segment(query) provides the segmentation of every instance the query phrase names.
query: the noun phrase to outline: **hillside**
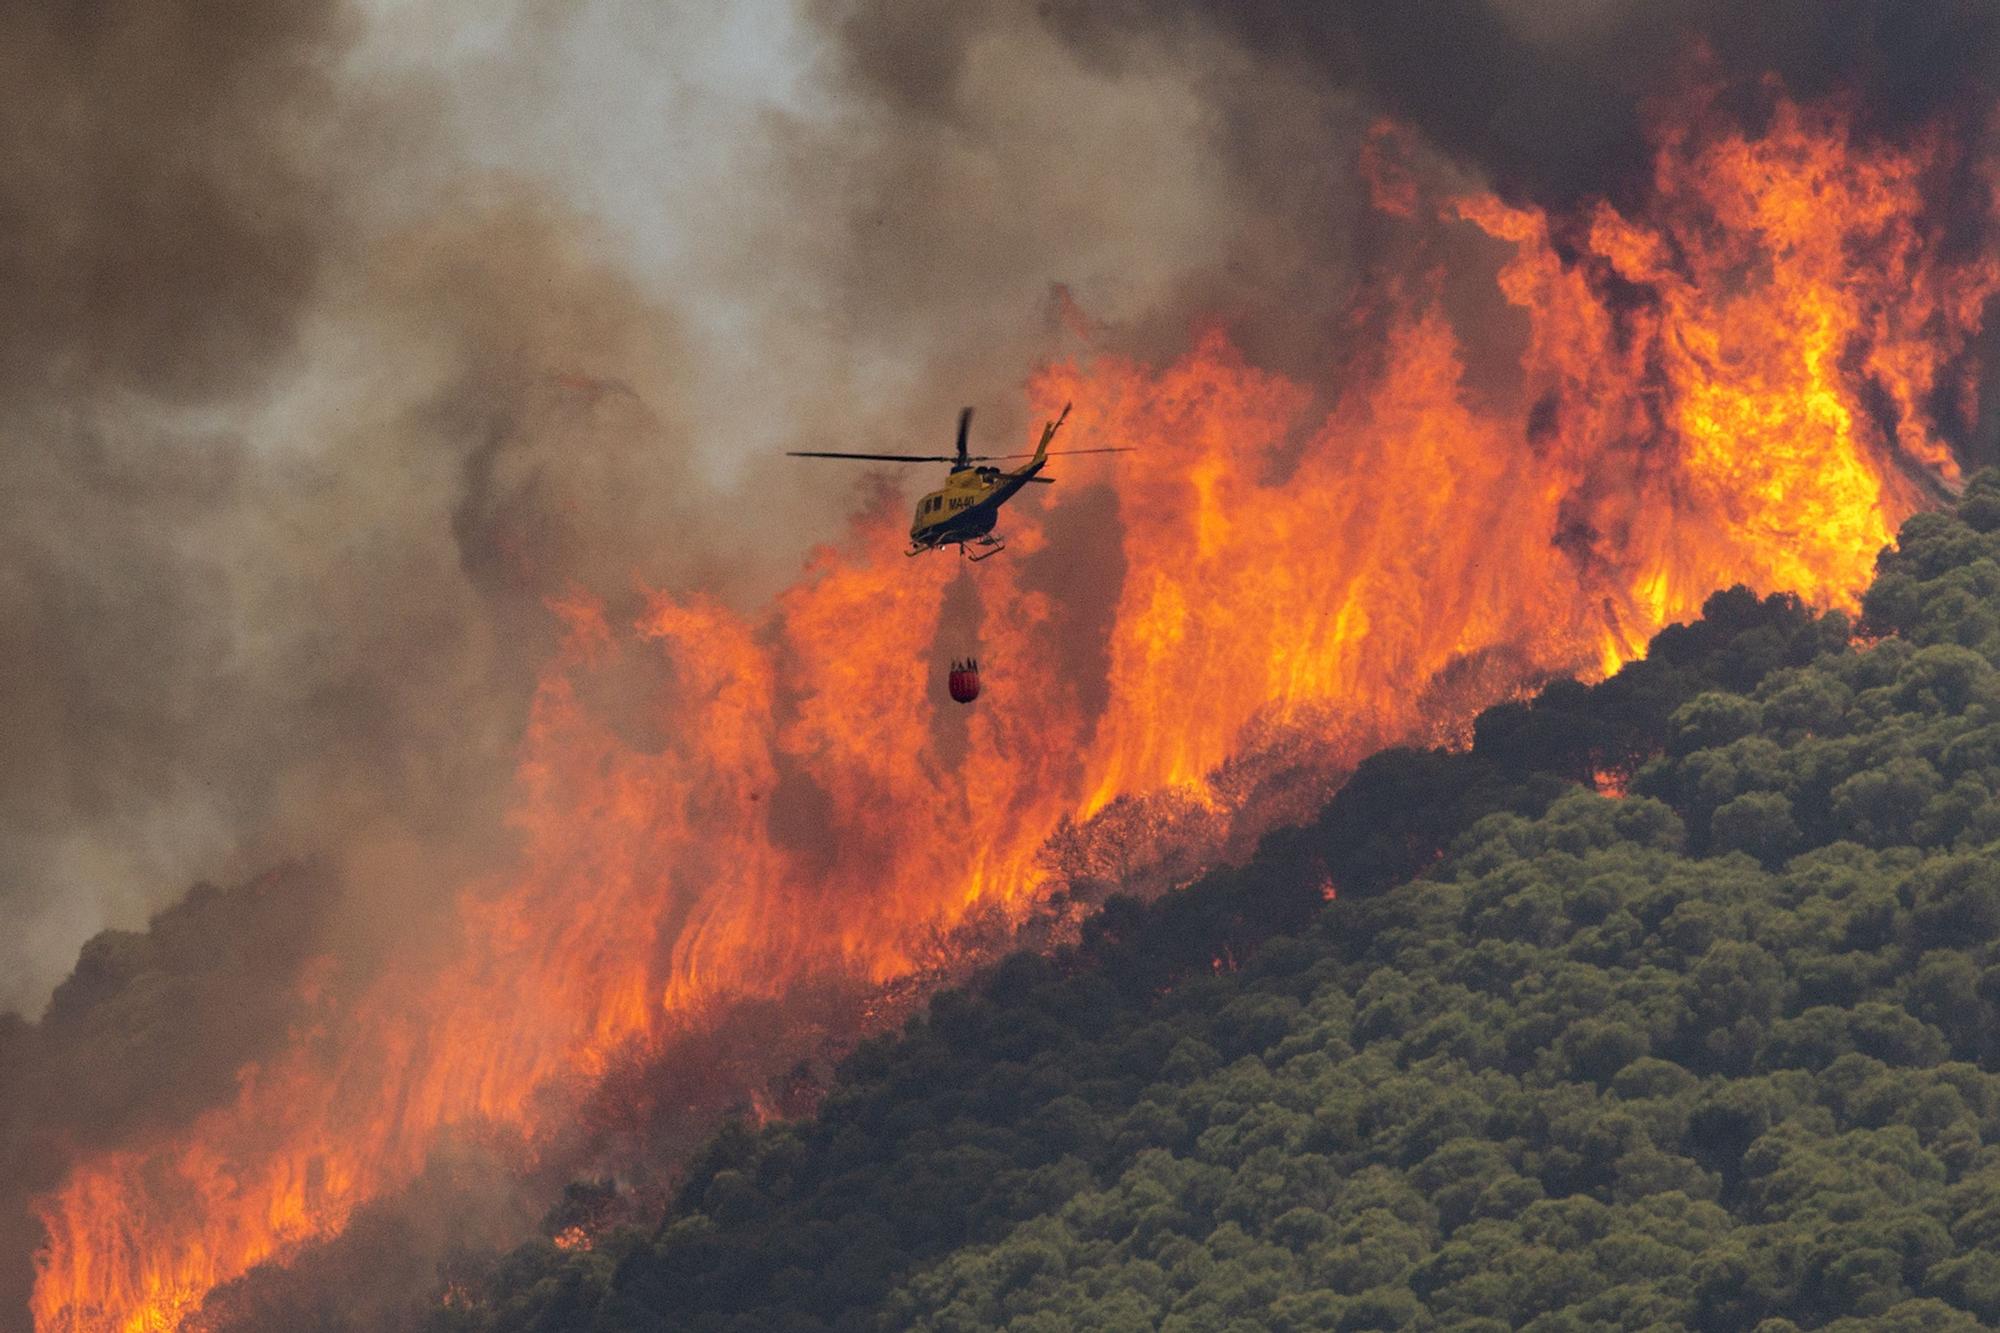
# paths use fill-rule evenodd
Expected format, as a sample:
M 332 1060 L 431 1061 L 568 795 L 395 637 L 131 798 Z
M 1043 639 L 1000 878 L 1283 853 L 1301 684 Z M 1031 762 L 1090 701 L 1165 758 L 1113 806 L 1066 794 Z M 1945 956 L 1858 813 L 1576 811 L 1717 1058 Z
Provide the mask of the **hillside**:
M 1145 1329 L 1972 1328 L 2000 1319 L 2000 800 L 2000 475 L 1983 474 L 1954 513 L 1916 517 L 1880 565 L 1857 648 L 1848 619 L 1737 591 L 1712 598 L 1700 623 L 1660 634 L 1648 658 L 1594 688 L 1565 683 L 1482 716 L 1470 752 L 1389 752 L 1368 762 L 1313 827 L 1269 839 L 1252 862 L 1150 906 L 1114 899 L 1073 951 L 1009 959 L 978 987 L 941 995 L 901 1034 L 864 1044 L 812 1120 L 725 1131 L 709 1146 L 659 1230 L 609 1232 L 587 1249 L 528 1244 L 458 1285 L 430 1325 L 437 1330 Z M 588 1213 L 590 1187 L 548 1219 L 553 1235 Z

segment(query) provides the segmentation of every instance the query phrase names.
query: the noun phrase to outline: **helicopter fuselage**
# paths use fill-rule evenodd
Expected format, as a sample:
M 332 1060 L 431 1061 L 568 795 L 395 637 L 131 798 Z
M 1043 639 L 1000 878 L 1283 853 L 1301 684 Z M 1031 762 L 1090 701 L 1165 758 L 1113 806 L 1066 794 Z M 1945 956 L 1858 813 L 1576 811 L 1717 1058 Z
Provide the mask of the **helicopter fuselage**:
M 926 549 L 978 540 L 993 532 L 1000 506 L 1034 478 L 1046 464 L 1039 458 L 1020 469 L 1011 472 L 989 467 L 966 467 L 953 470 L 944 488 L 925 495 L 916 506 L 910 535 L 914 548 Z

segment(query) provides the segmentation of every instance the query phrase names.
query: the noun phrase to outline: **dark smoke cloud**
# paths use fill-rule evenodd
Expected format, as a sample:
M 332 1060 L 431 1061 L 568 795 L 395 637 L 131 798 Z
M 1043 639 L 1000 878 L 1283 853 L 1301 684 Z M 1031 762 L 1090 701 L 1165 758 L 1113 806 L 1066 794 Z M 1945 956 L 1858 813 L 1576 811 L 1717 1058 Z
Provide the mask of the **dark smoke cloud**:
M 0 281 L 7 293 L 8 317 L 0 331 L 0 373 L 15 394 L 65 395 L 126 390 L 187 402 L 250 383 L 287 351 L 328 230 L 338 225 L 340 209 L 302 159 L 304 137 L 327 107 L 327 68 L 347 36 L 338 8 L 319 0 L 222 0 L 218 3 L 109 3 L 8 6 L 0 23 L 0 215 Z
M 0 16 L 0 271 L 8 315 L 0 324 L 0 572 L 0 848 L 0 886 L 16 923 L 0 943 L 0 1007 L 32 1004 L 50 985 L 50 947 L 76 941 L 53 896 L 89 890 L 65 878 L 147 856 L 95 848 L 146 844 L 151 816 L 207 802 L 181 789 L 186 770 L 170 756 L 217 748 L 215 717 L 202 717 L 201 691 L 229 679 L 232 656 L 216 601 L 227 593 L 202 542 L 202 526 L 246 497 L 247 447 L 241 438 L 178 414 L 255 386 L 294 351 L 299 320 L 342 209 L 301 156 L 328 103 L 327 70 L 347 40 L 338 9 L 319 0 L 270 3 L 128 3 L 8 6 Z
M 1222 27 L 1174 6 L 1007 4 L 961 7 L 918 0 L 815 0 L 813 11 L 834 42 L 834 67 L 851 98 L 871 110 L 866 150 L 877 206 L 851 210 L 850 260 L 889 273 L 877 249 L 917 258 L 901 282 L 943 293 L 968 272 L 1058 276 L 1097 329 L 1093 347 L 1169 359 L 1184 349 L 1192 319 L 1228 321 L 1254 360 L 1305 374 L 1325 371 L 1323 353 L 1368 257 L 1357 252 L 1355 229 L 1367 197 L 1352 179 L 1353 152 L 1375 112 L 1304 65 L 1270 61 Z M 1061 129 L 1037 140 L 1022 137 L 1021 126 L 1045 118 Z M 974 318 L 991 322 L 994 291 L 965 306 Z M 996 169 L 1015 175 L 996 191 Z
M 1268 65 L 1301 70 L 1325 85 L 1361 89 L 1379 106 L 1471 165 L 1506 194 L 1560 207 L 1593 196 L 1620 197 L 1642 183 L 1648 159 L 1644 130 L 1647 100 L 1685 79 L 1693 61 L 1705 53 L 1711 73 L 1738 85 L 1775 73 L 1796 96 L 1815 97 L 1839 88 L 1857 95 L 1874 127 L 1889 131 L 1926 118 L 1947 102 L 1993 93 L 2000 50 L 2000 8 L 1986 0 L 1791 0 L 1754 4 L 1720 0 L 1658 5 L 1647 0 L 1410 0 L 1390 5 L 1364 0 L 1228 0 L 1106 7 L 1054 0 L 1040 9 L 1066 38 L 1100 53 L 1139 32 L 1178 35 L 1195 26 L 1224 34 Z

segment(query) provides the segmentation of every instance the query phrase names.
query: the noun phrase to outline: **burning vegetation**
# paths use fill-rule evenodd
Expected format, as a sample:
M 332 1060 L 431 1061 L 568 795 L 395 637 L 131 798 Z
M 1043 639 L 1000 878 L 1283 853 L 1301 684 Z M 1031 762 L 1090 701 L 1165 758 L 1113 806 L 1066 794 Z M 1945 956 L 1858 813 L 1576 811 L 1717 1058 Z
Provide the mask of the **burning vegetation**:
M 692 591 L 649 589 L 636 611 L 577 590 L 551 600 L 563 640 L 535 686 L 512 792 L 513 865 L 463 886 L 448 924 L 337 986 L 303 969 L 284 1033 L 198 1111 L 81 1147 L 32 1205 L 46 1236 L 33 1264 L 37 1333 L 171 1329 L 223 1285 L 338 1234 L 471 1142 L 529 1180 L 643 1156 L 633 1144 L 677 1113 L 686 1127 L 844 1042 L 1074 895 L 1153 870 L 1175 883 L 1320 801 L 1362 757 L 1389 742 L 1462 731 L 1481 706 L 1568 674 L 1600 679 L 1732 583 L 1851 610 L 1898 524 L 1961 485 L 1955 453 L 1979 418 L 1976 338 L 2000 268 L 1987 245 L 1991 162 L 1950 111 L 1885 129 L 1841 91 L 1807 98 L 1696 65 L 1683 89 L 1653 104 L 1643 184 L 1562 198 L 1468 188 L 1415 129 L 1384 122 L 1360 155 L 1379 261 L 1340 312 L 1339 354 L 1315 377 L 1272 368 L 1216 318 L 1170 356 L 1094 344 L 1035 372 L 1027 391 L 1037 421 L 1073 400 L 1076 441 L 1136 445 L 1136 462 L 1066 476 L 1044 511 L 1009 511 L 1014 554 L 977 569 L 903 558 L 898 507 L 875 505 L 757 612 Z M 974 629 L 986 692 L 977 710 L 945 705 L 934 673 Z M 1101 601 L 1102 621 L 1084 624 L 1067 583 L 1081 560 Z M 1467 335 L 1466 302 L 1490 306 L 1501 337 Z

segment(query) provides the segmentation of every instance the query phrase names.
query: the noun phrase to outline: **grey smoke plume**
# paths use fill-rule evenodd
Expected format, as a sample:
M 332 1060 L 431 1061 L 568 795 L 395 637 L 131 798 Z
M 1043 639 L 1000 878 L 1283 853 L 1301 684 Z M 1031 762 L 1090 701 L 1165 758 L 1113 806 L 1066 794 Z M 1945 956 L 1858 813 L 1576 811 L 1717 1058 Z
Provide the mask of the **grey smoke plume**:
M 250 466 L 241 436 L 201 419 L 201 408 L 252 388 L 289 357 L 331 233 L 341 224 L 339 203 L 300 161 L 302 137 L 327 113 L 327 66 L 345 39 L 336 13 L 321 3 L 268 5 L 114 4 L 85 7 L 12 6 L 0 18 L 0 121 L 0 278 L 9 309 L 0 327 L 0 410 L 6 483 L 0 486 L 0 716 L 0 884 L 12 928 L 0 937 L 0 1007 L 37 1005 L 88 928 L 144 904 L 116 899 L 154 870 L 187 876 L 188 863 L 156 852 L 170 842 L 210 842 L 230 795 L 203 787 L 198 771 L 227 769 L 236 738 L 208 702 L 228 689 L 233 659 L 212 524 L 247 498 Z
M 1633 0 L 1422 0 L 1386 5 L 1363 0 L 1248 0 L 1244 3 L 1178 0 L 1162 5 L 1102 5 L 1055 0 L 1044 7 L 1051 25 L 1088 51 L 1117 50 L 1136 33 L 1182 35 L 1194 29 L 1222 34 L 1262 61 L 1332 87 L 1351 88 L 1472 166 L 1502 192 L 1559 207 L 1593 196 L 1621 197 L 1642 185 L 1648 159 L 1643 122 L 1647 101 L 1686 77 L 1697 59 L 1726 82 L 1743 85 L 1776 74 L 1796 97 L 1819 97 L 1837 88 L 1854 95 L 1875 129 L 1905 128 L 1947 104 L 1991 93 L 1999 70 L 2000 8 L 1983 0 L 1789 0 L 1757 4 L 1712 0 L 1666 5 Z

